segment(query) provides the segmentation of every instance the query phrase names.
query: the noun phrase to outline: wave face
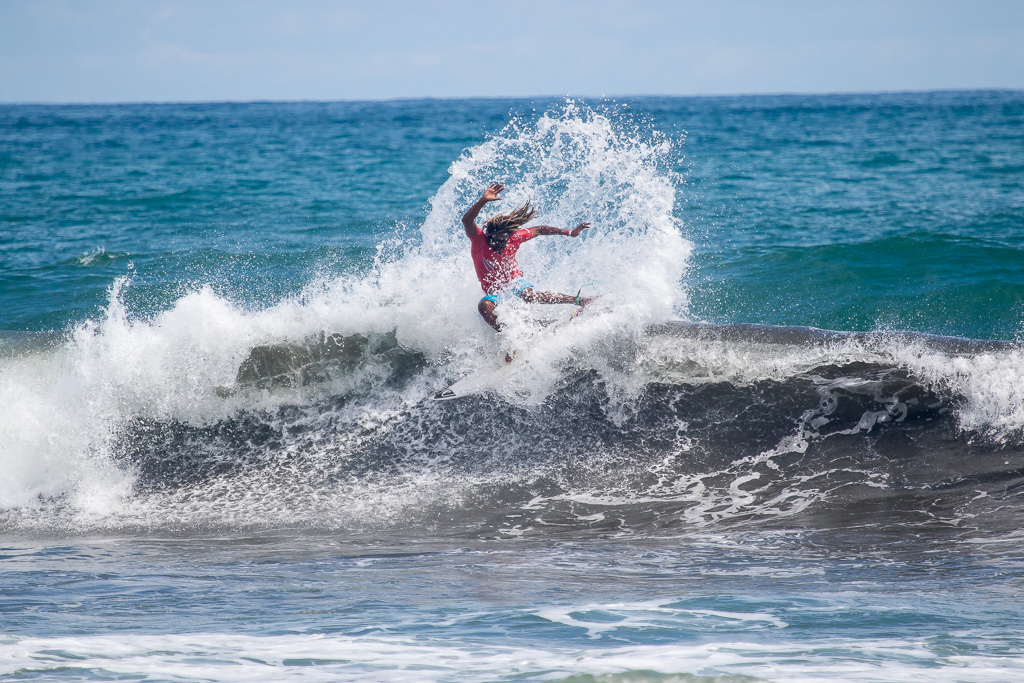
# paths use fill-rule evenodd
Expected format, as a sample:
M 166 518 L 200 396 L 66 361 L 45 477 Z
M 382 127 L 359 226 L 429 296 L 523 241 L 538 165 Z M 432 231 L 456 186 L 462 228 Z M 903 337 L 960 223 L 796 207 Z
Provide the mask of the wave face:
M 14 459 L 8 443 L 3 524 L 10 530 L 301 528 L 364 534 L 433 534 L 480 537 L 580 534 L 653 536 L 721 526 L 932 525 L 1009 530 L 1022 522 L 1012 502 L 1024 481 L 1019 385 L 1022 351 L 1014 344 L 908 335 L 830 333 L 809 329 L 676 322 L 647 326 L 643 334 L 627 335 L 613 326 L 614 309 L 589 312 L 532 345 L 530 361 L 495 392 L 450 402 L 431 402 L 433 392 L 486 358 L 420 348 L 400 343 L 395 332 L 317 335 L 285 344 L 236 348 L 222 384 L 208 348 L 162 337 L 181 324 L 108 322 L 49 352 L 24 355 L 7 368 L 6 387 L 17 374 L 38 393 L 18 407 L 19 423 L 4 425 L 8 434 L 21 430 L 24 459 Z M 207 292 L 177 306 L 174 316 L 195 305 L 197 322 L 225 303 Z M 64 414 L 41 408 L 48 390 L 65 395 Z M 63 422 L 59 431 L 39 418 L 43 413 Z M 239 324 L 249 318 L 225 309 Z
M 609 535 L 650 536 L 725 526 L 881 525 L 1013 529 L 1021 522 L 1013 504 L 1023 474 L 1024 357 L 1017 343 L 895 332 L 849 333 L 798 327 L 695 323 L 688 280 L 694 266 L 694 243 L 684 237 L 680 143 L 655 131 L 643 117 L 613 106 L 599 111 L 568 101 L 540 115 L 515 118 L 496 135 L 462 152 L 416 227 L 403 220 L 358 267 L 314 274 L 304 287 L 266 307 L 238 301 L 220 287 L 200 283 L 154 309 L 132 299 L 144 276 L 130 273 L 111 284 L 101 313 L 59 335 L 10 334 L 0 339 L 1 465 L 0 524 L 7 531 L 74 533 L 101 530 L 327 529 L 342 534 L 432 534 L 476 537 Z M 545 223 L 568 226 L 587 219 L 598 226 L 580 240 L 536 239 L 519 252 L 521 267 L 540 288 L 601 295 L 585 314 L 562 326 L 572 308 L 505 304 L 500 337 L 481 323 L 475 307 L 480 294 L 458 218 L 489 182 L 508 185 L 504 208 L 530 199 Z M 468 373 L 491 366 L 510 348 L 529 348 L 529 359 L 495 391 L 448 403 L 431 402 L 429 396 Z M 125 251 L 98 249 L 71 264 L 77 268 L 132 259 Z M 872 172 L 892 166 L 883 159 L 868 165 Z

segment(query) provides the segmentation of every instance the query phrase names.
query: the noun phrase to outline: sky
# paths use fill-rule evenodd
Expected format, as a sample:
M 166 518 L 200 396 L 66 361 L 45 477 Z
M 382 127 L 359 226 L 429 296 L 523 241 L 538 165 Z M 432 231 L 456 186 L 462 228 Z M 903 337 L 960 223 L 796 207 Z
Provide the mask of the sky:
M 514 0 L 510 2 L 403 0 L 288 0 L 0 0 L 0 103 L 19 103 L 298 100 L 353 100 L 407 98 L 674 95 L 852 92 L 1024 87 L 1024 0 L 589 0 Z

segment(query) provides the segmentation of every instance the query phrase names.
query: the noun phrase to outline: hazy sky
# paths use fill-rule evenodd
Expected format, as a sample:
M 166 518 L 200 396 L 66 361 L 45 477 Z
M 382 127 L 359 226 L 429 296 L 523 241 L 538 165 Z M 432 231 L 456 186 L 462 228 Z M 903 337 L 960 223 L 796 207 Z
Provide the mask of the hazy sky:
M 360 2 L 313 0 L 278 2 L 227 0 L 0 0 L 0 102 L 190 101 L 567 95 L 700 94 L 909 90 L 957 88 L 1024 88 L 1024 0 L 789 0 L 601 1 L 527 0 L 504 2 L 365 0 Z

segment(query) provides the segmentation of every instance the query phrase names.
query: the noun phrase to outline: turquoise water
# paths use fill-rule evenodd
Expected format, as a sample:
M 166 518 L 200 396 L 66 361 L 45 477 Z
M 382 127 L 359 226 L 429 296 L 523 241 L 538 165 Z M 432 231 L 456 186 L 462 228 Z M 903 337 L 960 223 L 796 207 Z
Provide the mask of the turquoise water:
M 399 230 L 412 240 L 453 159 L 508 123 L 510 112 L 534 115 L 558 103 L 481 100 L 380 103 L 3 107 L 5 260 L 3 329 L 36 330 L 63 328 L 93 316 L 113 278 L 125 274 L 129 256 L 141 275 L 134 288 L 148 306 L 165 307 L 191 285 L 214 284 L 235 300 L 258 306 L 298 291 L 316 275 L 366 266 L 381 240 Z M 693 302 L 681 315 L 718 321 L 800 324 L 856 331 L 880 326 L 983 338 L 1013 338 L 1021 329 L 1021 151 L 1024 106 L 1018 93 L 954 92 L 908 95 L 646 99 L 621 105 L 603 104 L 626 130 L 639 125 L 664 132 L 677 146 L 662 162 L 678 176 L 676 213 L 684 235 L 698 246 L 687 281 Z
M 140 680 L 1008 681 L 1022 674 L 1022 544 L 1024 245 L 1024 93 L 982 92 L 618 100 L 505 100 L 0 107 L 0 395 L 0 619 L 0 676 L 23 680 Z M 550 225 L 595 224 L 581 239 L 541 238 L 523 247 L 519 260 L 528 277 L 544 289 L 600 295 L 596 304 L 566 325 L 573 307 L 503 304 L 499 337 L 475 313 L 480 294 L 458 218 L 493 180 L 509 186 L 502 209 L 529 198 Z M 491 392 L 450 403 L 430 396 L 471 371 L 493 367 L 507 348 L 529 349 L 528 361 Z
M 825 98 L 764 98 L 718 101 L 705 112 L 695 111 L 685 122 L 692 132 L 685 147 L 693 166 L 691 181 L 697 200 L 689 213 L 693 225 L 704 228 L 708 245 L 700 262 L 694 314 L 717 320 L 811 325 L 841 329 L 893 328 L 981 338 L 1013 338 L 1021 331 L 1022 279 L 1020 253 L 1024 215 L 1021 211 L 1021 136 L 1024 131 L 1024 111 L 1018 93 L 936 93 Z

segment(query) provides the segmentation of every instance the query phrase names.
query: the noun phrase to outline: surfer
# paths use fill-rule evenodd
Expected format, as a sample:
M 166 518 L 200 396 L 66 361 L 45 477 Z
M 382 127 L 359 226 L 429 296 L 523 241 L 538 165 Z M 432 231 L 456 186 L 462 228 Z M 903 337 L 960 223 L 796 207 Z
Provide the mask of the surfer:
M 589 222 L 582 223 L 571 230 L 542 225 L 529 228 L 522 228 L 536 213 L 529 202 L 507 213 L 495 215 L 486 221 L 482 230 L 476 223 L 476 218 L 486 203 L 500 200 L 504 186 L 496 182 L 487 188 L 480 199 L 467 210 L 462 219 L 466 234 L 471 241 L 473 262 L 485 296 L 479 301 L 478 310 L 485 321 L 496 330 L 502 330 L 495 311 L 496 305 L 514 296 L 530 303 L 559 304 L 574 304 L 583 307 L 592 302 L 593 298 L 535 290 L 533 285 L 524 278 L 515 259 L 519 246 L 538 235 L 554 235 L 576 237 L 584 230 L 591 227 Z

